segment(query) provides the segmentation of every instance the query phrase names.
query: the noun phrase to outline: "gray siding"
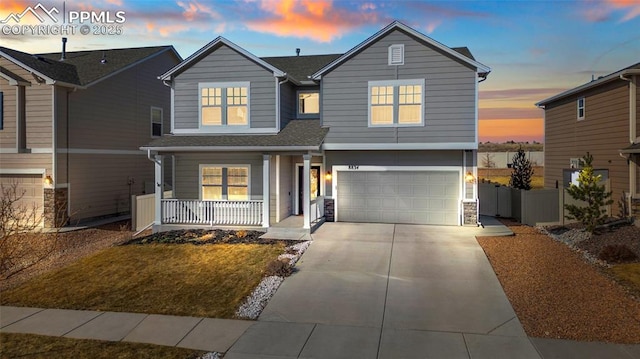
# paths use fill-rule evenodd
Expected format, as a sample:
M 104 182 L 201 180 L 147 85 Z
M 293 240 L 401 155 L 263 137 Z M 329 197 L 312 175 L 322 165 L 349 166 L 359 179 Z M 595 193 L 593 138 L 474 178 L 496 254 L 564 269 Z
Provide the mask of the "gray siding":
M 432 48 L 417 41 L 400 31 L 396 30 L 368 47 L 323 77 L 322 82 L 322 115 L 323 125 L 332 127 L 324 143 L 432 143 L 455 142 L 475 142 L 476 129 L 475 120 L 476 99 L 475 94 L 476 76 L 475 71 L 446 56 Z M 391 80 L 397 79 L 425 79 L 424 109 L 425 127 L 368 128 L 368 81 Z M 393 44 L 405 44 L 405 64 L 398 66 L 388 66 L 388 47 Z
M 236 165 L 250 165 L 250 181 L 251 199 L 257 200 L 262 198 L 262 170 L 263 159 L 261 153 L 194 153 L 190 154 L 176 154 L 176 181 L 174 189 L 174 197 L 180 199 L 199 199 L 199 164 L 205 164 Z
M 228 47 L 224 45 L 193 65 L 175 78 L 175 129 L 199 129 L 199 104 L 198 83 L 205 82 L 231 82 L 250 81 L 250 128 L 276 128 L 275 93 L 275 80 L 273 73 L 234 51 Z
M 281 106 L 280 114 L 281 118 L 281 128 L 284 128 L 289 121 L 296 118 L 297 112 L 296 104 L 297 102 L 296 87 L 289 82 L 287 82 L 281 86 L 280 90 Z
M 339 165 L 401 166 L 462 166 L 464 151 L 325 151 L 326 161 L 326 170 L 331 170 L 332 166 Z M 326 188 L 326 196 L 332 196 L 332 188 L 328 185 Z
M 70 166 L 69 203 L 72 221 L 121 213 L 128 213 L 130 209 L 130 203 L 129 194 L 144 194 L 144 183 L 154 181 L 154 170 L 153 163 L 147 159 L 145 155 L 111 155 L 71 154 L 69 159 Z M 130 189 L 128 182 L 130 178 L 135 180 Z

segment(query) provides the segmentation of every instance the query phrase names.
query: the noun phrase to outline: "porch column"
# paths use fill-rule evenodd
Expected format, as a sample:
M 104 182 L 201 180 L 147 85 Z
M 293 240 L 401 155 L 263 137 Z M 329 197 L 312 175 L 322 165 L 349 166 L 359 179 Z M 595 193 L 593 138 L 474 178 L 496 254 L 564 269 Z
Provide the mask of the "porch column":
M 306 153 L 303 157 L 303 201 L 300 205 L 303 211 L 303 229 L 310 229 L 310 164 L 312 155 Z
M 263 156 L 263 210 L 262 227 L 267 228 L 269 227 L 270 211 L 270 159 L 271 155 L 265 154 Z
M 163 197 L 163 189 L 164 185 L 163 180 L 163 167 L 162 165 L 164 156 L 160 155 L 155 155 L 154 165 L 155 171 L 155 212 L 154 225 L 162 225 L 162 212 L 161 201 Z

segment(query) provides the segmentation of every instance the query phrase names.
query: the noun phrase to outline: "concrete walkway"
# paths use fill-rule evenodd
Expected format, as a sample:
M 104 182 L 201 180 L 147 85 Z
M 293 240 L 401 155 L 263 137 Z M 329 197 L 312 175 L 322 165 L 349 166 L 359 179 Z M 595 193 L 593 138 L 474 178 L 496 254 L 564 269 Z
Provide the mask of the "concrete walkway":
M 623 345 L 531 338 L 526 336 L 483 251 L 474 239 L 475 235 L 511 234 L 498 222 L 482 218 L 485 228 L 417 226 L 410 225 L 326 223 L 313 234 L 314 242 L 297 265 L 298 272 L 286 279 L 257 322 L 232 320 L 125 313 L 6 307 L 0 307 L 0 331 L 157 344 L 228 353 L 224 359 L 263 358 L 538 358 L 640 358 L 640 345 Z

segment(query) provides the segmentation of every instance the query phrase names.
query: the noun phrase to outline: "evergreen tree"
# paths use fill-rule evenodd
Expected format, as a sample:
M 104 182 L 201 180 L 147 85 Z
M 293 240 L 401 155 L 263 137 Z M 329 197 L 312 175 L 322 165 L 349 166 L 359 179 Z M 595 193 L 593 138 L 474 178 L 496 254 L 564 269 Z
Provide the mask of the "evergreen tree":
M 526 157 L 525 152 L 521 146 L 514 156 L 512 160 L 512 171 L 509 185 L 514 188 L 518 189 L 531 190 L 531 182 L 534 171 L 533 170 L 531 162 Z
M 613 203 L 611 196 L 612 192 L 607 192 L 604 185 L 600 185 L 601 175 L 596 175 L 593 168 L 593 156 L 588 153 L 580 160 L 583 166 L 577 180 L 579 185 L 571 184 L 567 191 L 573 199 L 585 202 L 585 206 L 578 206 L 571 204 L 564 204 L 570 215 L 564 216 L 568 219 L 574 219 L 579 221 L 586 227 L 587 231 L 593 233 L 598 225 L 603 224 L 606 217 L 606 209 L 604 207 Z

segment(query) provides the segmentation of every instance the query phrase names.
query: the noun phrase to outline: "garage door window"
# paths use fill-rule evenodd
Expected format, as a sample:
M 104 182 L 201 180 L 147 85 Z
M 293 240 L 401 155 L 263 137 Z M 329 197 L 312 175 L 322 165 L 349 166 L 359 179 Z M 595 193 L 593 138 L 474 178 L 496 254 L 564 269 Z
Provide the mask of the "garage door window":
M 369 127 L 375 127 L 416 126 L 422 126 L 424 123 L 424 80 L 418 80 L 378 81 L 369 81 Z

